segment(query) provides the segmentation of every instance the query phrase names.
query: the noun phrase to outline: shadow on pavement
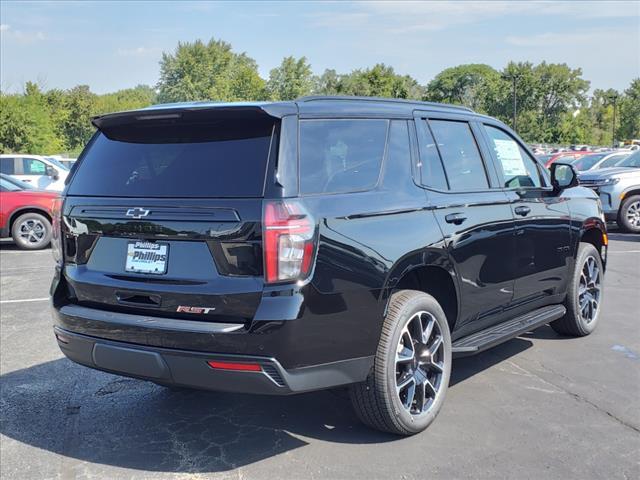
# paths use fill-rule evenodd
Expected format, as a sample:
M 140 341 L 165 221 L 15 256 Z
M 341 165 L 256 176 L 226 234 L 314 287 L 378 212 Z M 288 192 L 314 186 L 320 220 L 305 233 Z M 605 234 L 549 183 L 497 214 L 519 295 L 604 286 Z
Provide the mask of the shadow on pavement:
M 226 471 L 266 459 L 304 446 L 312 439 L 335 443 L 358 444 L 393 442 L 401 438 L 367 429 L 358 421 L 343 390 L 318 392 L 286 397 L 259 396 L 193 391 L 172 391 L 144 381 L 119 377 L 77 366 L 65 358 L 0 375 L 0 433 L 20 442 L 83 462 L 149 471 L 201 473 Z M 473 357 L 455 360 L 451 385 L 456 384 L 530 347 L 532 342 L 516 339 L 487 352 Z
M 622 233 L 618 231 L 612 232 L 610 231 L 608 234 L 608 239 L 618 241 L 631 242 L 640 243 L 640 235 L 638 234 L 626 233 Z

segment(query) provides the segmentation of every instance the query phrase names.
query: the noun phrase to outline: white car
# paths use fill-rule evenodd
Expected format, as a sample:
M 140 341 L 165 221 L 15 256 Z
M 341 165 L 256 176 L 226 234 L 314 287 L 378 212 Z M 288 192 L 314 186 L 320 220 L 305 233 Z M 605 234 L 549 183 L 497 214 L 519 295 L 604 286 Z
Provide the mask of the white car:
M 11 176 L 29 184 L 36 188 L 43 190 L 60 191 L 64 190 L 64 183 L 69 171 L 67 167 L 54 158 L 36 155 L 22 154 L 2 154 L 0 157 L 0 172 Z
M 632 152 L 630 151 L 615 151 L 608 154 L 592 166 L 589 170 L 596 170 L 606 168 L 614 167 L 620 162 L 627 158 Z

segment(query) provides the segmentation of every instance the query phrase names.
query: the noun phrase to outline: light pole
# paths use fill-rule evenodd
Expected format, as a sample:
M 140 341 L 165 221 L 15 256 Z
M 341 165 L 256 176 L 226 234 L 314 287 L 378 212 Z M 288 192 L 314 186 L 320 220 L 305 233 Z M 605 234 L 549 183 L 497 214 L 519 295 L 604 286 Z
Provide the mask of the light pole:
M 503 74 L 503 78 L 512 80 L 512 95 L 513 99 L 512 122 L 512 127 L 515 132 L 517 128 L 517 81 L 521 76 L 521 74 Z
M 609 96 L 609 98 L 613 104 L 613 109 L 612 130 L 612 148 L 615 147 L 615 127 L 616 123 L 617 103 L 618 96 L 617 94 L 613 94 Z

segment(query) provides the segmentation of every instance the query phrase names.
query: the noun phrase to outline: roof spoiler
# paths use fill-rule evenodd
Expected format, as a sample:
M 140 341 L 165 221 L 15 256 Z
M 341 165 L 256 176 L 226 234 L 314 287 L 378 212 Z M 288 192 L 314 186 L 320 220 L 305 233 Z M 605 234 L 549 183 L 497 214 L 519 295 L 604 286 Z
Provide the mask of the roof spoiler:
M 90 122 L 98 129 L 102 131 L 111 127 L 157 121 L 175 121 L 181 119 L 188 119 L 192 121 L 198 121 L 248 118 L 246 116 L 281 118 L 286 115 L 297 114 L 297 107 L 293 102 L 271 103 L 222 103 L 201 102 L 197 103 L 158 105 L 143 109 L 111 113 L 93 117 Z

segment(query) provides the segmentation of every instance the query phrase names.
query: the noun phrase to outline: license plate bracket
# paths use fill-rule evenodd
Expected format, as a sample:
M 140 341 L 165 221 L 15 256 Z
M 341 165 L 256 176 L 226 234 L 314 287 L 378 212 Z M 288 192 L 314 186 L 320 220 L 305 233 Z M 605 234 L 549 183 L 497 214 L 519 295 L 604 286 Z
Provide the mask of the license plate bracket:
M 169 249 L 169 244 L 165 242 L 133 241 L 127 243 L 127 252 L 125 266 L 125 271 L 131 273 L 137 273 L 159 275 L 166 274 L 167 270 Z

